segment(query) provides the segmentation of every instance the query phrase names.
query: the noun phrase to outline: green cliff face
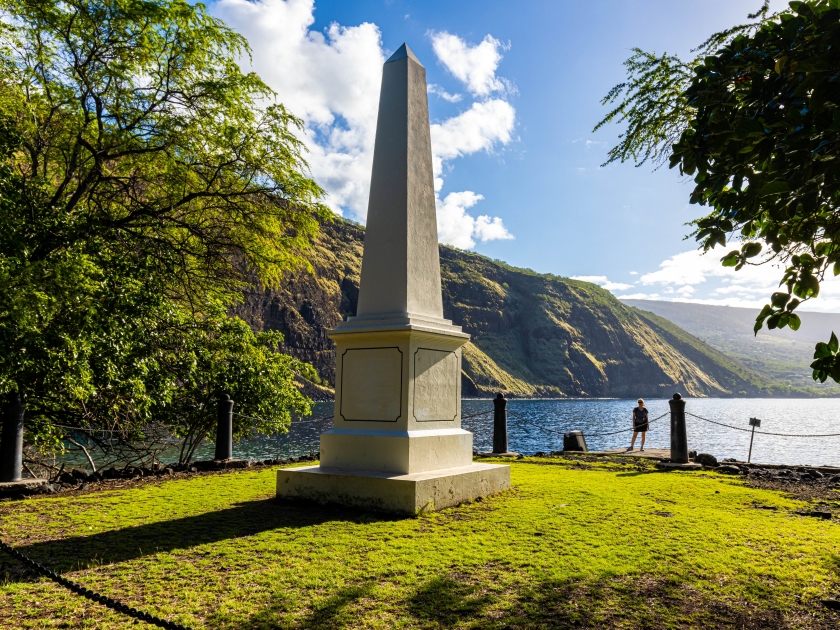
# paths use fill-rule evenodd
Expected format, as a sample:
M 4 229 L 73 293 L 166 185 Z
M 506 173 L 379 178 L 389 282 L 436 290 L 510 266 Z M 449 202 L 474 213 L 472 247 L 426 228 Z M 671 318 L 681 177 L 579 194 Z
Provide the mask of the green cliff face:
M 662 318 L 627 306 L 594 284 L 518 269 L 479 255 L 442 246 L 440 251 L 445 316 L 473 336 L 464 349 L 463 388 L 464 396 L 488 396 L 500 390 L 509 396 L 532 397 L 588 396 L 593 397 L 668 397 L 676 391 L 691 396 L 744 396 L 797 395 L 799 391 L 778 385 L 752 371 Z M 257 329 L 278 329 L 286 335 L 286 351 L 316 366 L 325 386 L 333 387 L 335 372 L 334 348 L 325 331 L 356 311 L 364 233 L 363 228 L 341 221 L 325 227 L 310 256 L 315 274 L 301 272 L 290 278 L 281 290 L 249 295 L 237 313 Z M 328 395 L 314 387 L 310 393 Z

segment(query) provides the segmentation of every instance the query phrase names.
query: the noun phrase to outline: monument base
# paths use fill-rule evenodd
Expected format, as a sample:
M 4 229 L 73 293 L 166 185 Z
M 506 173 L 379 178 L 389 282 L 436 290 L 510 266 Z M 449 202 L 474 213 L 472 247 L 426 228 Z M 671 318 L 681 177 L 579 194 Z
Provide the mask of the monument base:
M 381 511 L 411 515 L 426 511 L 439 510 L 510 489 L 510 470 L 509 466 L 472 463 L 467 466 L 419 473 L 399 475 L 383 472 L 350 470 L 313 466 L 278 470 L 277 476 L 277 497 L 309 499 L 322 503 L 336 503 Z

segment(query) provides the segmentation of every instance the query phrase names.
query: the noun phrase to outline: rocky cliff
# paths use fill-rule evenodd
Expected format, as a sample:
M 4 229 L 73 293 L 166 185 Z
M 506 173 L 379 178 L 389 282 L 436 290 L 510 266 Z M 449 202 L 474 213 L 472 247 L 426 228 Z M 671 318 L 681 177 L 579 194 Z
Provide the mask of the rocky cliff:
M 518 269 L 476 254 L 444 246 L 440 248 L 445 316 L 473 336 L 464 350 L 463 389 L 464 396 L 488 396 L 500 390 L 509 396 L 560 397 L 603 397 L 670 396 L 675 390 L 691 396 L 746 396 L 797 395 L 797 390 L 777 384 L 752 371 L 662 318 L 628 307 L 594 284 Z M 341 221 L 325 226 L 309 257 L 313 268 L 290 276 L 281 289 L 248 295 L 237 312 L 256 329 L 276 329 L 284 333 L 287 352 L 316 366 L 325 388 L 333 386 L 335 374 L 334 347 L 325 332 L 348 315 L 354 315 L 358 296 L 364 229 L 352 223 Z M 321 396 L 329 396 L 328 389 L 320 389 Z

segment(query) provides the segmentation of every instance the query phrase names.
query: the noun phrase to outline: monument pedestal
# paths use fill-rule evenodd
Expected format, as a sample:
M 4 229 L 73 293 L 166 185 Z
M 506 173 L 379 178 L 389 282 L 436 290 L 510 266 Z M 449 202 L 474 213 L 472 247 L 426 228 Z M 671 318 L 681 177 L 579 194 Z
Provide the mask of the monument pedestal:
M 472 463 L 472 434 L 461 429 L 461 348 L 470 338 L 443 315 L 433 171 L 425 70 L 405 44 L 384 64 L 357 312 L 328 333 L 336 344 L 336 396 L 333 428 L 321 435 L 321 466 L 278 471 L 277 497 L 309 498 L 407 514 L 448 507 L 510 488 L 509 467 Z
M 336 393 L 334 427 L 321 435 L 321 465 L 278 470 L 276 496 L 338 503 L 408 515 L 450 507 L 511 488 L 509 466 L 473 463 L 473 434 L 460 428 L 461 404 L 461 347 L 470 337 L 447 320 L 408 318 L 395 321 L 367 318 L 352 318 L 328 333 L 336 342 Z
M 336 503 L 381 511 L 410 515 L 451 507 L 510 488 L 510 470 L 508 466 L 482 464 L 474 463 L 467 466 L 403 475 L 374 471 L 357 471 L 316 466 L 279 470 L 277 474 L 277 497 L 303 498 L 324 503 Z

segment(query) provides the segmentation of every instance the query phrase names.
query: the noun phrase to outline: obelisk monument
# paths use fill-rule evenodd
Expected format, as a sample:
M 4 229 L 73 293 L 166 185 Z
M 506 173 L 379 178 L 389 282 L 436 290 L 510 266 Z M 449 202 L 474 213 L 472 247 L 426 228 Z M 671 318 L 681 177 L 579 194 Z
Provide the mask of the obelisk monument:
M 321 466 L 278 470 L 277 495 L 343 503 L 403 513 L 448 507 L 510 487 L 509 466 L 472 463 L 472 434 L 461 428 L 461 348 L 470 337 L 443 315 L 433 173 L 425 69 L 405 43 L 384 63 L 357 314 L 328 333 L 336 344 L 336 393 L 333 428 L 321 435 Z

